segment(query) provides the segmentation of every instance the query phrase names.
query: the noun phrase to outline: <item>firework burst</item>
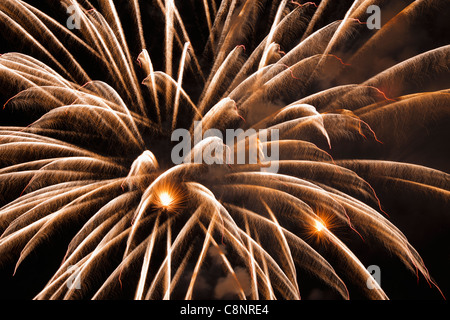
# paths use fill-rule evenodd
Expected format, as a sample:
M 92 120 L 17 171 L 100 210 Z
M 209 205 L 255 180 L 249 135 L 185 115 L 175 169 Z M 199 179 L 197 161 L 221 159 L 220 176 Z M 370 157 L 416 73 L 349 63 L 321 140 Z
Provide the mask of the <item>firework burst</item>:
M 25 53 L 11 52 L 0 55 L 0 87 L 7 98 L 2 114 L 23 114 L 30 123 L 0 126 L 0 266 L 16 274 L 36 252 L 51 250 L 58 264 L 48 264 L 46 281 L 34 294 L 35 299 L 106 299 L 120 297 L 140 299 L 194 299 L 203 297 L 253 299 L 301 299 L 302 278 L 307 277 L 346 300 L 354 295 L 375 299 L 389 298 L 380 285 L 366 286 L 371 276 L 358 253 L 357 247 L 374 248 L 395 256 L 413 274 L 425 278 L 434 290 L 441 292 L 418 253 L 384 211 L 375 186 L 400 193 L 418 192 L 438 203 L 448 204 L 450 188 L 448 173 L 390 157 L 389 151 L 402 150 L 416 137 L 417 119 L 425 127 L 436 119 L 448 117 L 449 89 L 438 81 L 449 76 L 449 45 L 404 52 L 395 59 L 387 59 L 394 52 L 414 44 L 410 38 L 393 43 L 391 39 L 403 35 L 405 27 L 419 23 L 419 15 L 435 16 L 445 5 L 445 1 L 400 1 L 394 5 L 379 1 L 318 1 L 305 3 L 283 0 L 176 1 L 172 0 L 130 1 L 125 5 L 104 0 L 92 1 L 62 0 L 50 9 L 44 2 L 33 7 L 29 1 L 2 0 L 0 4 L 0 28 L 9 34 L 12 43 L 19 38 Z M 182 128 L 194 136 L 200 122 L 202 138 L 209 128 L 225 133 L 227 129 L 255 129 L 261 132 L 279 131 L 278 140 L 257 141 L 258 148 L 280 151 L 276 161 L 260 156 L 254 164 L 173 163 L 171 155 L 173 148 L 172 133 Z M 368 5 L 380 5 L 385 13 L 381 30 L 367 29 Z M 192 143 L 192 158 L 219 140 L 208 137 Z M 67 28 L 68 11 L 77 28 Z M 277 173 L 265 169 L 276 162 Z M 352 158 L 345 152 L 349 145 L 354 149 Z

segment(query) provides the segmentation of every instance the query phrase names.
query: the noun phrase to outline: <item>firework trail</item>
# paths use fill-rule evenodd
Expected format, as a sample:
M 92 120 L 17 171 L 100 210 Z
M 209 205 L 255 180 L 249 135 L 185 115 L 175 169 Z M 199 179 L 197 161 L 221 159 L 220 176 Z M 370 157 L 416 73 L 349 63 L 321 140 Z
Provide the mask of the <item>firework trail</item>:
M 361 151 L 358 157 L 339 156 L 345 145 L 366 143 L 374 150 L 402 150 L 415 136 L 415 130 L 440 118 L 448 119 L 449 89 L 440 80 L 448 77 L 450 45 L 441 45 L 392 60 L 384 59 L 401 47 L 403 41 L 392 42 L 392 35 L 401 35 L 405 27 L 419 23 L 419 15 L 437 15 L 445 6 L 445 1 L 408 1 L 392 6 L 383 1 L 355 1 L 346 5 L 328 0 L 303 3 L 284 0 L 209 0 L 186 2 L 172 0 L 130 1 L 124 7 L 107 0 L 90 1 L 62 0 L 50 10 L 45 1 L 36 7 L 22 0 L 2 0 L 0 4 L 0 29 L 22 43 L 25 53 L 4 51 L 0 58 L 0 90 L 6 98 L 3 113 L 14 112 L 31 117 L 30 123 L 0 126 L 0 267 L 15 274 L 36 254 L 49 249 L 59 262 L 47 267 L 48 278 L 34 294 L 34 299 L 105 299 L 121 297 L 140 299 L 194 299 L 202 297 L 252 299 L 301 299 L 302 279 L 308 277 L 345 299 L 360 296 L 371 299 L 388 299 L 388 295 L 376 281 L 373 289 L 366 285 L 370 276 L 356 247 L 375 248 L 395 257 L 413 274 L 426 279 L 432 290 L 441 291 L 418 252 L 391 220 L 377 194 L 377 186 L 395 186 L 391 192 L 417 192 L 447 207 L 450 196 L 450 175 L 439 170 Z M 259 149 L 279 150 L 279 159 L 269 161 L 260 155 L 256 164 L 172 163 L 172 132 L 183 128 L 195 136 L 198 121 L 202 131 L 234 129 L 279 130 L 278 140 L 257 141 Z M 381 30 L 369 30 L 365 24 L 368 6 L 374 4 L 386 9 Z M 218 141 L 210 137 L 193 143 L 192 158 Z M 70 9 L 80 26 L 70 31 L 65 24 Z M 264 169 L 276 161 L 277 173 Z

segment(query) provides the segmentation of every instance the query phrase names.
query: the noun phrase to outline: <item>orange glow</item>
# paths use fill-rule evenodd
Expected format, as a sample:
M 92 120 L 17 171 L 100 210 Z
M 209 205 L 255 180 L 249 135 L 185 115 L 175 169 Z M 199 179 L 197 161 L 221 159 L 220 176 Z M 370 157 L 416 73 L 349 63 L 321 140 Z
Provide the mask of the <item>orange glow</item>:
M 322 221 L 316 220 L 315 223 L 315 227 L 317 232 L 321 232 L 322 230 L 326 229 L 326 227 Z
M 159 208 L 168 211 L 175 212 L 179 210 L 182 206 L 184 199 L 183 192 L 173 187 L 165 185 L 167 186 L 157 188 L 155 193 L 155 197 L 154 204 Z
M 327 240 L 330 232 L 338 226 L 338 224 L 333 217 L 326 215 L 321 214 L 320 216 L 316 216 L 310 223 L 307 232 L 307 237 L 316 241 L 320 243 Z
M 159 199 L 160 202 L 163 207 L 169 207 L 174 200 L 172 196 L 167 192 L 163 192 L 158 195 Z

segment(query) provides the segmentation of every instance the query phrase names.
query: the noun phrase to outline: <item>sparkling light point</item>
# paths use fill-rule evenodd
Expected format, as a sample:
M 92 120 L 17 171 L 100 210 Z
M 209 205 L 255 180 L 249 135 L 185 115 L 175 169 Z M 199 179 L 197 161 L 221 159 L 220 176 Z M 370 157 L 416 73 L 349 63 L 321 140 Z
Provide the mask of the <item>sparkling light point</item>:
M 315 227 L 317 232 L 320 232 L 324 230 L 325 228 L 326 230 L 326 227 L 321 221 L 317 220 L 315 222 Z
M 174 200 L 172 196 L 167 192 L 163 192 L 158 195 L 161 206 L 165 207 L 169 207 L 173 202 Z

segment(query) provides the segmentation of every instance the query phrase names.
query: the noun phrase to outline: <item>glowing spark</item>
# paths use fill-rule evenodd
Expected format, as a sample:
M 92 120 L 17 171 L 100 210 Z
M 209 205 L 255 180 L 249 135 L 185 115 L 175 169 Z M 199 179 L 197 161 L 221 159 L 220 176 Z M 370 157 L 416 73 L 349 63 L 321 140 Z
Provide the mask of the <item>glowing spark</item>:
M 320 232 L 327 229 L 323 222 L 319 221 L 320 220 L 315 220 L 315 228 L 317 232 Z
M 162 206 L 167 208 L 168 207 L 173 203 L 174 199 L 168 192 L 163 192 L 158 195 L 158 196 L 160 203 Z
M 157 187 L 155 193 L 154 205 L 159 208 L 174 213 L 179 211 L 183 206 L 184 200 L 185 202 L 185 197 L 184 192 L 175 187 L 170 184 L 165 185 Z

